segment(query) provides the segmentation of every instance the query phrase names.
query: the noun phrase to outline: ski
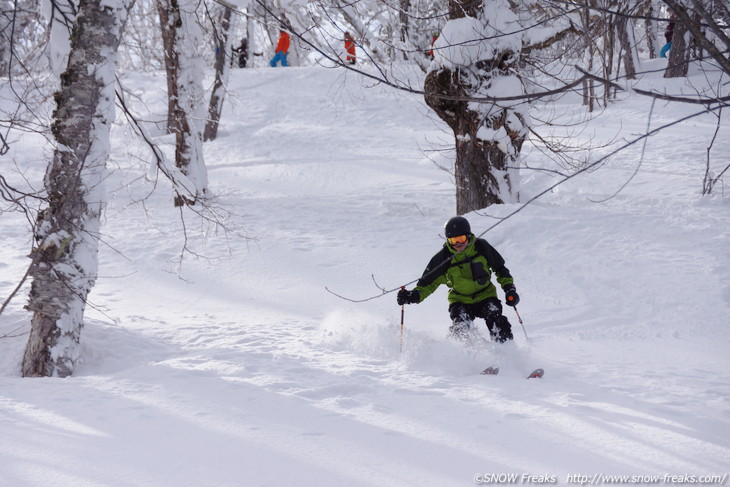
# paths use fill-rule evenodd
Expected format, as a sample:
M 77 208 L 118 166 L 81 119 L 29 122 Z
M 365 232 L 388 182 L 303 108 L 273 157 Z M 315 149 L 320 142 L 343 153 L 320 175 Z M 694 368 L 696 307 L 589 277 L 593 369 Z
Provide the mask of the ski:
M 500 370 L 498 366 L 489 366 L 480 373 L 482 375 L 497 375 Z M 544 375 L 544 371 L 541 367 L 533 371 L 526 377 L 527 379 L 538 378 L 542 378 Z
M 484 369 L 481 373 L 481 375 L 497 375 L 499 372 L 499 367 L 495 366 L 491 366 Z
M 527 376 L 527 379 L 536 378 L 542 378 L 544 374 L 544 370 L 541 368 L 537 368 L 539 369 L 536 369 Z

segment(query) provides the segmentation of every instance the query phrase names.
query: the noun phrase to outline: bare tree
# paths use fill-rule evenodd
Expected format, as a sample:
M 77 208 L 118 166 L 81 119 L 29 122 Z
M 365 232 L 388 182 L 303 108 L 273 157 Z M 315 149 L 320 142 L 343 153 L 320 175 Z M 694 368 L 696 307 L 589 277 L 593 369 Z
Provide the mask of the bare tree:
M 232 8 L 227 5 L 216 6 L 210 16 L 212 25 L 216 49 L 215 60 L 215 78 L 210 97 L 208 112 L 208 119 L 204 128 L 203 141 L 216 140 L 219 123 L 223 108 L 223 104 L 230 65 L 227 61 L 231 51 Z
M 202 148 L 202 137 L 204 113 L 200 108 L 203 100 L 202 80 L 203 72 L 202 61 L 197 52 L 203 42 L 201 29 L 196 17 L 196 3 L 192 0 L 159 0 L 158 7 L 161 19 L 168 79 L 168 92 L 169 108 L 168 115 L 169 125 L 168 130 L 175 134 L 176 141 L 175 152 L 175 164 L 182 174 L 186 176 L 194 189 L 192 198 L 179 194 L 174 197 L 175 206 L 194 205 L 197 200 L 206 196 L 208 183 Z
M 631 5 L 626 1 L 618 3 L 617 22 L 617 35 L 621 51 L 621 57 L 625 70 L 626 78 L 630 80 L 636 79 L 638 68 L 638 61 L 635 55 L 636 43 L 634 39 L 633 23 L 629 20 L 636 5 Z
M 645 39 L 647 44 L 648 51 L 650 59 L 654 59 L 658 56 L 659 46 L 657 45 L 658 37 L 657 22 L 656 17 L 658 14 L 658 0 L 645 0 L 639 7 L 640 13 L 644 18 Z
M 13 26 L 17 14 L 17 10 L 13 9 L 9 0 L 0 0 L 0 76 L 8 76 L 11 59 L 11 51 L 13 31 Z
M 27 307 L 32 313 L 31 330 L 22 365 L 22 375 L 26 377 L 49 376 L 65 377 L 72 373 L 80 355 L 79 344 L 87 296 L 97 278 L 97 252 L 103 197 L 102 188 L 109 148 L 109 130 L 114 118 L 114 72 L 117 51 L 130 3 L 123 0 L 114 6 L 100 0 L 82 0 L 73 28 L 71 50 L 66 71 L 62 75 L 52 129 L 56 147 L 46 173 L 45 184 L 50 204 L 40 212 L 35 230 L 37 245 L 31 254 L 33 262 L 29 272 L 33 280 Z
M 119 51 L 120 58 L 118 62 L 120 69 L 132 70 L 140 72 L 165 69 L 164 54 L 165 50 L 160 48 L 162 41 L 159 13 L 156 0 L 136 0 L 130 14 L 120 46 Z
M 599 50 L 596 42 L 594 32 L 598 29 L 594 26 L 603 24 L 591 16 L 591 10 L 588 5 L 584 5 L 580 12 L 580 16 L 581 24 L 580 29 L 585 51 L 584 61 L 585 65 L 585 69 L 589 72 L 594 72 L 596 56 Z M 583 105 L 588 107 L 589 113 L 594 111 L 596 102 L 596 92 L 595 81 L 590 78 L 586 78 L 583 82 Z
M 409 43 L 410 37 L 410 20 L 409 13 L 411 6 L 411 0 L 400 0 L 400 10 L 399 14 L 400 28 L 400 37 L 401 45 L 405 46 Z M 404 49 L 403 55 L 405 60 L 409 59 L 407 54 Z
M 688 72 L 690 57 L 690 45 L 687 34 L 688 32 L 687 23 L 674 21 L 674 26 L 671 43 L 671 49 L 668 58 L 668 64 L 664 76 L 667 78 L 686 77 Z
M 166 72 L 168 109 L 167 110 L 167 133 L 174 133 L 180 129 L 177 125 L 178 121 L 175 112 L 176 108 L 175 103 L 174 94 L 176 90 L 178 70 L 178 65 L 177 52 L 174 47 L 175 39 L 175 26 L 180 23 L 179 15 L 175 17 L 178 10 L 177 3 L 173 0 L 157 0 L 157 9 L 160 21 L 160 25 L 164 63 Z

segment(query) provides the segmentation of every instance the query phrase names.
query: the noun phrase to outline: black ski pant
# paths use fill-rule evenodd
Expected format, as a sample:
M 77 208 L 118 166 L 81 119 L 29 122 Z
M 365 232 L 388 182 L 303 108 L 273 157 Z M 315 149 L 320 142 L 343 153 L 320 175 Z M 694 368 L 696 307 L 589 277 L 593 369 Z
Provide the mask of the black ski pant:
M 477 303 L 469 304 L 456 302 L 449 305 L 449 312 L 453 323 L 450 328 L 450 332 L 454 335 L 461 338 L 466 338 L 475 318 L 480 318 L 484 319 L 491 336 L 492 340 L 501 343 L 513 339 L 511 325 L 506 317 L 502 313 L 502 305 L 498 298 L 488 298 Z

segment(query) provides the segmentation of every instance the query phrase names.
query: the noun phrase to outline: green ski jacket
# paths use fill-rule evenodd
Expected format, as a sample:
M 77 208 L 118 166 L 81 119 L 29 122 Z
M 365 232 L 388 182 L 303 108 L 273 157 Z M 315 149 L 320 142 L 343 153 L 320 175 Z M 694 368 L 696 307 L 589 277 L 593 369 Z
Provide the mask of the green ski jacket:
M 450 303 L 459 302 L 469 304 L 480 302 L 488 298 L 497 297 L 497 290 L 491 279 L 492 271 L 497 277 L 497 282 L 502 286 L 513 283 L 513 279 L 501 255 L 486 240 L 477 238 L 471 234 L 469 244 L 462 252 L 458 252 L 447 242 L 440 251 L 430 261 L 415 288 L 419 293 L 421 302 L 434 292 L 440 285 L 445 284 L 449 287 L 448 299 Z

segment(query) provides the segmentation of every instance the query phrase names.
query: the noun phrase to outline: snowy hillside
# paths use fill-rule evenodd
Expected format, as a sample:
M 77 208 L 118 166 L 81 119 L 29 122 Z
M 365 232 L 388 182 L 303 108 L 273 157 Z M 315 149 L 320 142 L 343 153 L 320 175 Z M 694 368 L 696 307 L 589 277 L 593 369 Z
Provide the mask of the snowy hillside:
M 100 278 L 92 293 L 83 336 L 84 365 L 70 379 L 21 379 L 18 371 L 28 331 L 27 284 L 0 319 L 0 486 L 184 486 L 449 487 L 501 482 L 519 484 L 589 482 L 666 485 L 692 479 L 716 486 L 727 482 L 730 460 L 730 186 L 707 198 L 700 195 L 706 152 L 717 120 L 707 115 L 649 137 L 642 160 L 642 143 L 630 147 L 594 170 L 566 182 L 484 235 L 505 257 L 522 299 L 519 307 L 529 342 L 511 309 L 505 310 L 514 327 L 516 343 L 468 350 L 445 339 L 450 321 L 443 287 L 421 305 L 405 307 L 403 350 L 400 346 L 400 311 L 393 293 L 357 304 L 338 297 L 363 300 L 414 281 L 443 242 L 442 226 L 455 209 L 451 176 L 436 165 L 450 166 L 452 136 L 416 95 L 397 93 L 339 69 L 311 68 L 235 70 L 218 140 L 205 146 L 210 182 L 228 232 L 185 215 L 186 238 L 166 182 L 144 182 L 149 157 L 142 144 L 132 142 L 125 122 L 113 130 L 112 174 L 100 258 Z M 651 102 L 641 97 L 616 102 L 571 142 L 630 140 L 646 131 Z M 0 295 L 7 297 L 25 272 L 30 241 L 24 216 L 3 214 Z M 46 158 L 39 139 L 26 135 L 12 154 L 29 182 L 40 187 Z M 163 77 L 137 74 L 125 82 L 148 102 L 149 119 L 164 119 Z M 522 170 L 523 202 L 561 179 L 555 173 Z M 521 206 L 506 205 L 467 215 L 478 234 Z M 656 103 L 651 119 L 651 129 L 697 108 Z M 730 154 L 728 114 L 711 152 L 718 161 Z M 581 111 L 574 100 L 563 100 L 549 110 L 567 119 Z M 553 167 L 539 151 L 525 150 L 530 167 Z M 542 380 L 523 380 L 538 365 L 547 371 Z M 478 375 L 492 363 L 501 367 L 499 376 Z

